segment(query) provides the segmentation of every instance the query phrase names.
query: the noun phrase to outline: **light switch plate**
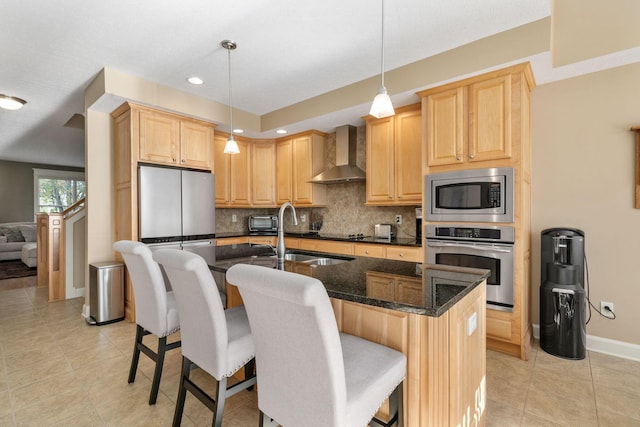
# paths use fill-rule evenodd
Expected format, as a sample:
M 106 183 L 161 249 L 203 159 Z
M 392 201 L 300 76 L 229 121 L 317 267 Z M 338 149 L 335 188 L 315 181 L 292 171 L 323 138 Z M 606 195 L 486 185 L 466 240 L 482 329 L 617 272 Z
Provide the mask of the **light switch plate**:
M 468 319 L 468 336 L 471 336 L 477 328 L 477 312 L 474 312 Z

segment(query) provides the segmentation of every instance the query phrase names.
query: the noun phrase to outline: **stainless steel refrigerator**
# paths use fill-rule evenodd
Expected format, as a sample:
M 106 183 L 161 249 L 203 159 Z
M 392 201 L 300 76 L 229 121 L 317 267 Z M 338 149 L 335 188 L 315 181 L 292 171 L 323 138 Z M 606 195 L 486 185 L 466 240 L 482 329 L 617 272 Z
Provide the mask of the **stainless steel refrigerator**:
M 165 245 L 178 246 L 186 250 L 188 246 L 205 245 L 212 245 L 215 237 L 215 195 L 214 176 L 211 172 L 142 165 L 138 167 L 139 199 L 139 240 L 144 243 L 152 245 Z

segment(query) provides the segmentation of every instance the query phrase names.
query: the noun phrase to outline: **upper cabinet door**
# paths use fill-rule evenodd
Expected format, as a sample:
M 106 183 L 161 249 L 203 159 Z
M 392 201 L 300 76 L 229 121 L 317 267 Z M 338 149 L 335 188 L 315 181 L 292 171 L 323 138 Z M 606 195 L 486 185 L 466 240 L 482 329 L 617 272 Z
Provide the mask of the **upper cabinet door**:
M 511 74 L 501 76 L 469 85 L 469 144 L 468 161 L 474 162 L 507 158 L 511 158 L 511 123 L 512 100 L 511 91 Z
M 250 172 L 251 164 L 250 145 L 248 141 L 236 139 L 240 153 L 226 156 L 230 156 L 230 182 L 231 186 L 230 191 L 230 203 L 234 206 L 241 206 L 246 207 L 250 206 L 250 187 L 251 189 Z
M 251 203 L 255 206 L 274 206 L 276 198 L 276 145 L 274 141 L 254 142 L 251 145 L 252 154 L 251 158 L 252 166 L 251 170 L 252 176 L 252 192 Z
M 293 185 L 293 203 L 302 204 L 311 204 L 313 200 L 312 184 L 308 182 L 313 175 L 313 154 L 312 139 L 311 135 L 305 135 L 293 139 L 292 143 L 293 163 L 292 165 L 293 177 L 292 181 Z
M 177 159 L 180 133 L 180 121 L 172 116 L 155 111 L 139 110 L 139 160 L 167 164 L 179 164 Z
M 226 136 L 220 135 L 215 135 L 214 140 L 214 162 L 215 184 L 215 198 L 216 206 L 219 207 L 229 204 L 230 200 L 230 155 L 224 153 L 224 148 L 227 140 Z
M 464 86 L 429 95 L 423 99 L 423 110 L 425 110 L 427 163 L 428 166 L 446 165 L 464 162 L 464 147 L 466 143 L 466 134 L 465 91 Z
M 293 162 L 293 157 L 292 150 L 293 144 L 291 140 L 276 143 L 276 202 L 279 206 L 283 203 L 292 201 L 292 190 L 293 186 L 292 182 L 293 174 L 292 170 Z
M 212 165 L 211 159 L 214 131 L 212 126 L 189 121 L 180 121 L 180 165 L 184 166 L 203 169 L 210 169 Z
M 366 161 L 367 177 L 366 182 L 367 202 L 391 202 L 394 198 L 394 121 L 394 116 L 386 118 L 367 121 L 366 128 L 367 147 L 366 148 Z
M 399 203 L 412 201 L 420 205 L 422 198 L 422 160 L 421 156 L 422 138 L 422 116 L 420 108 L 415 110 L 396 114 L 395 121 L 395 174 L 396 198 Z

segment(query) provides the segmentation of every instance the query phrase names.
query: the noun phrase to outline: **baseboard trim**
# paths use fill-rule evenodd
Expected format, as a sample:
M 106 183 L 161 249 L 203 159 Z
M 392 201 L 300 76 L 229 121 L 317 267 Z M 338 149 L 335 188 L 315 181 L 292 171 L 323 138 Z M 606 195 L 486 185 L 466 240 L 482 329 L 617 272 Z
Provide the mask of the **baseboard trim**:
M 601 353 L 636 361 L 640 361 L 640 345 L 632 344 L 624 342 L 596 336 L 587 335 L 587 341 L 586 346 L 587 350 Z M 533 324 L 533 329 L 534 337 L 539 340 L 540 336 L 540 329 L 539 324 Z

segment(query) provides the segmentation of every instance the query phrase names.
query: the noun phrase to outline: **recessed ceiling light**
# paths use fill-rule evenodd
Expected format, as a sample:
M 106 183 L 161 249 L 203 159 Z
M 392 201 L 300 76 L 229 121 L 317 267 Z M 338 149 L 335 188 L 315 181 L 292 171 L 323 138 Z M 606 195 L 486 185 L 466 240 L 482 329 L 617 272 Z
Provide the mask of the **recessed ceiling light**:
M 192 84 L 195 85 L 201 85 L 205 82 L 202 79 L 196 76 L 192 76 L 192 77 L 187 78 L 187 81 Z
M 284 129 L 279 129 L 275 132 L 278 134 L 285 134 L 288 132 Z
M 234 128 L 233 133 L 242 134 L 244 132 L 243 129 L 235 129 Z
M 17 110 L 23 107 L 26 102 L 25 100 L 16 97 L 0 94 L 0 108 L 11 110 Z

